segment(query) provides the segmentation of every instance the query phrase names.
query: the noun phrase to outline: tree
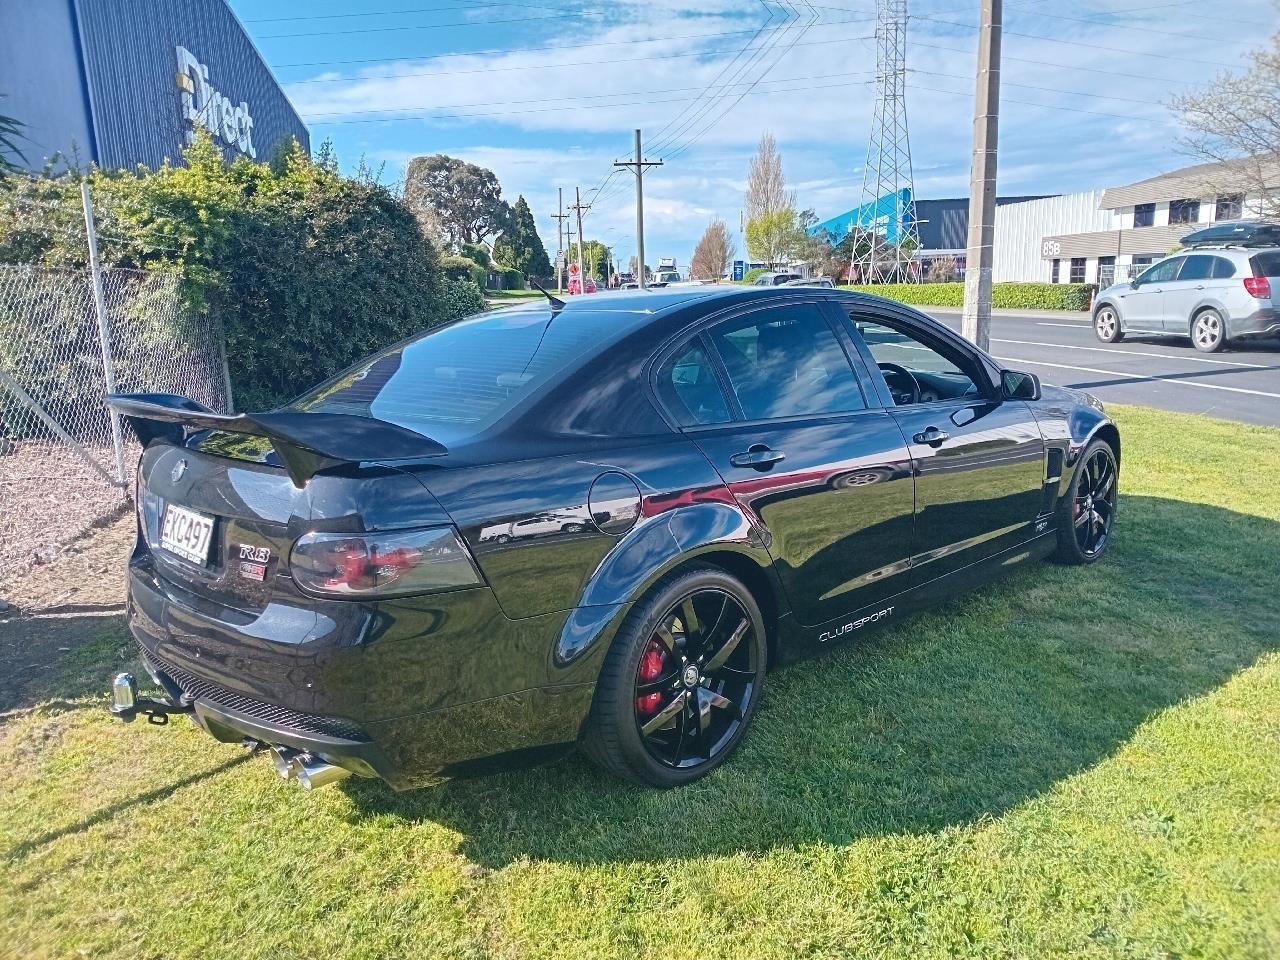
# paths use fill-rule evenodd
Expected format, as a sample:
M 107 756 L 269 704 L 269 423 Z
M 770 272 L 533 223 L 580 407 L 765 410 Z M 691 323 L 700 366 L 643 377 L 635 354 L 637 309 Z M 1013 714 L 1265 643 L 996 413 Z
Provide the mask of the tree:
M 750 164 L 745 195 L 745 216 L 749 222 L 763 214 L 772 213 L 794 206 L 794 196 L 788 194 L 783 174 L 780 155 L 777 150 L 776 139 L 767 131 L 760 140 L 756 154 Z
M 728 269 L 736 251 L 727 226 L 723 220 L 714 219 L 707 227 L 693 252 L 690 268 L 692 277 L 696 279 L 720 279 Z
M 608 280 L 607 273 L 609 265 L 613 262 L 611 249 L 598 240 L 587 240 L 583 246 L 583 265 L 587 275 L 603 281 Z M 577 264 L 577 242 L 570 244 L 567 256 L 567 264 Z
M 438 220 L 442 231 L 450 244 L 475 243 L 503 229 L 511 212 L 501 197 L 501 187 L 492 171 L 442 154 L 411 159 L 407 167 L 404 200 L 414 212 L 426 234 L 432 212 Z
M 537 231 L 535 221 L 527 202 L 521 194 L 513 207 L 509 222 L 493 245 L 493 258 L 499 265 L 519 270 L 527 276 L 548 277 L 552 272 L 552 267 L 545 247 Z
M 1187 150 L 1204 161 L 1226 164 L 1225 181 L 1222 174 L 1205 176 L 1203 194 L 1210 197 L 1219 192 L 1230 192 L 1233 184 L 1243 185 L 1248 193 L 1261 199 L 1260 215 L 1269 220 L 1280 216 L 1280 126 L 1275 119 L 1280 116 L 1280 32 L 1271 37 L 1271 46 L 1250 53 L 1251 66 L 1241 74 L 1223 73 L 1202 90 L 1173 98 L 1172 107 L 1181 113 L 1183 122 L 1189 131 L 1181 140 Z
M 746 228 L 746 242 L 748 251 L 753 259 L 766 263 L 772 268 L 795 256 L 804 239 L 804 233 L 799 225 L 797 215 L 794 209 L 787 207 L 776 211 L 763 213 L 748 221 Z
M 823 275 L 837 276 L 841 272 L 838 262 L 836 262 L 834 237 L 829 230 L 811 232 L 819 221 L 814 210 L 808 209 L 797 214 L 797 228 L 796 247 L 792 254 L 795 259 L 808 265 L 811 270 Z
M 22 168 L 11 158 L 16 157 L 20 160 L 25 160 L 25 156 L 16 144 L 17 140 L 22 138 L 21 130 L 22 124 L 15 119 L 4 115 L 0 115 L 0 180 L 9 174 L 19 172 Z

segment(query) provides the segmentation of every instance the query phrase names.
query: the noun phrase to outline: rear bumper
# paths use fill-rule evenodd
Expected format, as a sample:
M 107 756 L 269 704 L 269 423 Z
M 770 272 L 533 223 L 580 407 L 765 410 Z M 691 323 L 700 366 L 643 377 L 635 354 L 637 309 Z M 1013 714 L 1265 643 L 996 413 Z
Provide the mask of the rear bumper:
M 195 722 L 218 740 L 236 743 L 246 738 L 310 753 L 362 776 L 381 778 L 400 790 L 469 770 L 478 761 L 521 761 L 526 753 L 573 744 L 590 707 L 594 683 L 553 684 L 548 675 L 550 654 L 567 614 L 507 621 L 488 588 L 379 604 L 340 603 L 336 609 L 270 609 L 257 616 L 233 611 L 219 612 L 163 580 L 143 556 L 130 564 L 128 622 L 148 668 L 167 690 L 179 690 Z M 295 626 L 310 615 L 315 626 L 299 632 Z
M 1231 338 L 1280 335 L 1280 312 L 1273 307 L 1258 308 L 1253 313 L 1238 317 L 1233 316 L 1229 322 L 1228 333 Z

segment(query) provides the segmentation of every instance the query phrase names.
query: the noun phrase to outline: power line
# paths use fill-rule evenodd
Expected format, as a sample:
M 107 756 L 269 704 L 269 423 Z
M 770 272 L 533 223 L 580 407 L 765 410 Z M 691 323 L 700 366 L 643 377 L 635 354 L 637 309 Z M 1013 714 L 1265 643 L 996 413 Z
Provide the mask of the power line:
M 383 117 L 357 118 L 342 120 L 322 120 L 316 122 L 318 126 L 358 123 L 385 123 L 409 120 L 450 119 L 482 119 L 486 118 L 581 109 L 581 104 L 573 103 L 554 107 L 486 112 L 470 114 L 419 114 L 396 117 Z M 824 84 L 779 90 L 757 91 L 762 94 L 797 92 L 825 88 Z M 643 99 L 627 102 L 609 105 L 615 107 L 644 105 L 647 101 Z M 858 81 L 847 84 L 832 84 L 831 86 L 845 86 L 865 84 L 872 81 Z M 549 102 L 559 102 L 564 98 L 544 98 Z M 787 82 L 782 79 L 770 82 Z
M 1141 56 L 1168 60 L 1171 56 L 1167 51 L 1155 52 L 1103 46 L 1090 41 L 1071 40 L 1013 31 L 1005 29 L 1003 34 L 1054 43 L 1088 48 L 1094 50 L 1125 54 L 1129 56 Z M 970 30 L 977 30 L 977 25 L 931 16 L 917 16 L 913 18 L 959 27 Z M 1224 62 L 1199 59 L 1184 56 L 1180 54 L 1176 58 L 1182 62 L 1231 68 L 1239 65 Z
M 1149 99 L 1134 98 L 1095 93 L 1083 94 L 1079 90 L 1074 90 L 1025 84 L 1008 81 L 1002 78 L 1001 85 L 1040 91 L 1081 96 L 1086 96 L 1090 99 L 1100 99 L 1148 105 L 1152 104 Z M 924 75 L 967 80 L 967 76 L 912 68 L 909 72 Z
M 766 29 L 777 29 L 771 25 L 774 18 L 774 10 L 761 0 L 768 15 L 766 19 L 728 63 L 723 66 L 715 78 L 705 86 L 705 90 L 710 91 L 714 85 L 719 81 L 746 52 L 749 47 L 757 40 Z M 655 144 L 660 144 L 662 136 L 678 121 L 679 115 L 671 118 L 651 136 Z
M 585 60 L 548 64 L 527 64 L 516 67 L 485 67 L 469 70 L 436 70 L 424 73 L 396 73 L 374 74 L 363 77 L 316 77 L 299 81 L 288 81 L 287 86 L 305 83 L 336 83 L 366 81 L 366 79 L 398 79 L 402 77 L 442 77 L 466 73 L 496 73 L 500 70 L 533 70 L 607 63 L 636 63 L 641 60 L 661 60 L 717 54 L 723 50 L 697 50 L 684 54 L 664 54 L 643 56 L 629 60 Z M 588 44 L 521 47 L 517 50 L 502 49 L 476 50 L 454 54 L 441 54 L 428 60 L 456 59 L 465 56 L 486 56 L 504 54 L 525 54 L 558 50 L 569 51 L 582 50 L 586 47 L 640 44 L 661 44 L 670 40 L 699 40 L 703 38 L 735 37 L 757 32 L 738 30 L 718 33 L 687 33 L 681 36 L 639 38 L 603 41 L 598 44 Z M 316 67 L 368 63 L 396 63 L 409 60 L 422 61 L 421 56 L 400 56 L 398 58 L 363 60 L 319 60 L 309 64 L 273 64 L 273 70 L 288 67 Z M 846 41 L 871 40 L 866 36 L 853 37 L 838 37 L 827 40 L 807 41 L 811 44 L 841 44 Z M 830 20 L 823 26 L 836 27 L 846 23 L 866 23 L 865 17 L 846 20 Z
M 696 132 L 683 144 L 675 148 L 670 155 L 671 160 L 690 150 L 691 146 L 704 136 L 735 108 L 774 67 L 789 53 L 819 17 L 815 12 L 814 18 L 804 25 L 791 44 L 778 55 L 742 93 L 709 122 Z M 802 0 L 812 10 L 816 10 L 810 0 Z M 745 72 L 739 75 L 745 76 Z
M 260 40 L 315 37 L 320 36 L 382 33 L 389 32 L 401 32 L 413 30 L 428 30 L 516 23 L 526 23 L 549 20 L 562 21 L 577 17 L 589 18 L 603 16 L 601 11 L 575 13 L 567 18 L 563 13 L 540 17 L 523 17 L 457 22 L 459 23 L 411 25 L 316 31 L 282 34 L 266 34 L 255 38 Z
M 646 96 L 657 94 L 706 90 L 705 86 L 683 87 L 617 91 L 612 93 L 586 94 L 567 96 L 560 95 L 520 100 L 503 99 L 494 101 L 475 102 L 456 104 L 425 104 L 355 111 L 360 114 L 373 114 L 430 109 L 460 109 L 500 105 L 515 105 L 587 100 L 620 97 Z M 767 82 L 786 82 L 802 80 L 832 79 L 867 74 L 867 70 L 775 79 Z M 349 115 L 345 110 L 322 113 L 309 113 L 301 115 L 306 119 Z M 716 89 L 723 89 L 745 85 L 745 81 L 720 85 Z M 951 74 L 938 74 L 942 76 L 955 77 Z
M 527 4 L 507 0 L 507 2 L 492 2 L 432 7 L 424 7 L 396 10 L 367 11 L 333 14 L 312 14 L 289 16 L 246 19 L 240 22 L 247 24 L 346 19 L 354 19 L 379 16 L 410 15 L 433 12 L 468 12 L 474 10 L 497 7 L 552 10 L 556 8 L 541 4 Z
M 1040 67 L 1050 67 L 1070 70 L 1074 72 L 1083 72 L 1134 79 L 1194 85 L 1195 81 L 1157 76 L 1121 72 L 1092 67 L 1056 63 L 1030 58 L 1024 58 L 1002 55 L 1002 60 L 1034 64 Z M 970 49 L 949 46 L 913 40 L 911 45 L 972 55 L 974 51 Z

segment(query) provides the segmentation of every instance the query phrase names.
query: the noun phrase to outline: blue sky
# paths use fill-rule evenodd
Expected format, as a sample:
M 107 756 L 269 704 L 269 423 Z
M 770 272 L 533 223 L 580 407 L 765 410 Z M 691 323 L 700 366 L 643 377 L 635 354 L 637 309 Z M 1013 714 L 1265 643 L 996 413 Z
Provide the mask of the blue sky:
M 683 266 L 707 222 L 718 215 L 737 233 L 747 165 L 762 132 L 774 133 L 799 207 L 813 207 L 823 220 L 858 203 L 875 89 L 874 0 L 622 0 L 612 5 L 484 0 L 230 0 L 311 130 L 314 144 L 331 137 L 346 170 L 360 161 L 385 165 L 384 182 L 399 182 L 409 157 L 441 151 L 494 169 L 508 198 L 527 197 L 549 250 L 554 248 L 557 187 L 570 199 L 576 185 L 592 203 L 584 233 L 607 242 L 624 261 L 634 252 L 634 192 L 629 172 L 610 177 L 612 160 L 630 156 L 634 127 L 645 129 L 647 153 L 667 162 L 646 177 L 646 259 L 675 255 Z M 1192 162 L 1178 150 L 1176 119 L 1163 104 L 1245 60 L 1280 24 L 1271 0 L 1006 0 L 999 178 L 1000 194 L 1072 192 L 1128 182 Z M 978 2 L 909 0 L 907 101 L 917 197 L 935 198 L 967 195 Z

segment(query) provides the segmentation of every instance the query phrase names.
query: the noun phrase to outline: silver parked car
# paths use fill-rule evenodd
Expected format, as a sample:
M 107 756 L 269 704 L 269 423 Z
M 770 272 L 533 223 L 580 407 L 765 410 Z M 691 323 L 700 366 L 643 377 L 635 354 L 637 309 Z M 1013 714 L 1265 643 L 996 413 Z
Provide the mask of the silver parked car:
M 835 284 L 831 278 L 827 277 L 811 277 L 811 278 L 788 280 L 780 285 L 789 287 L 798 286 L 813 287 L 829 289 L 834 289 Z
M 1230 341 L 1250 337 L 1280 334 L 1280 309 L 1273 303 L 1272 290 L 1280 284 L 1280 248 L 1217 247 L 1180 251 L 1152 265 L 1133 280 L 1116 283 L 1100 293 L 1094 307 L 1094 331 L 1099 340 L 1109 343 L 1120 342 L 1129 334 L 1173 334 L 1189 336 L 1194 347 L 1203 352 L 1217 352 Z

